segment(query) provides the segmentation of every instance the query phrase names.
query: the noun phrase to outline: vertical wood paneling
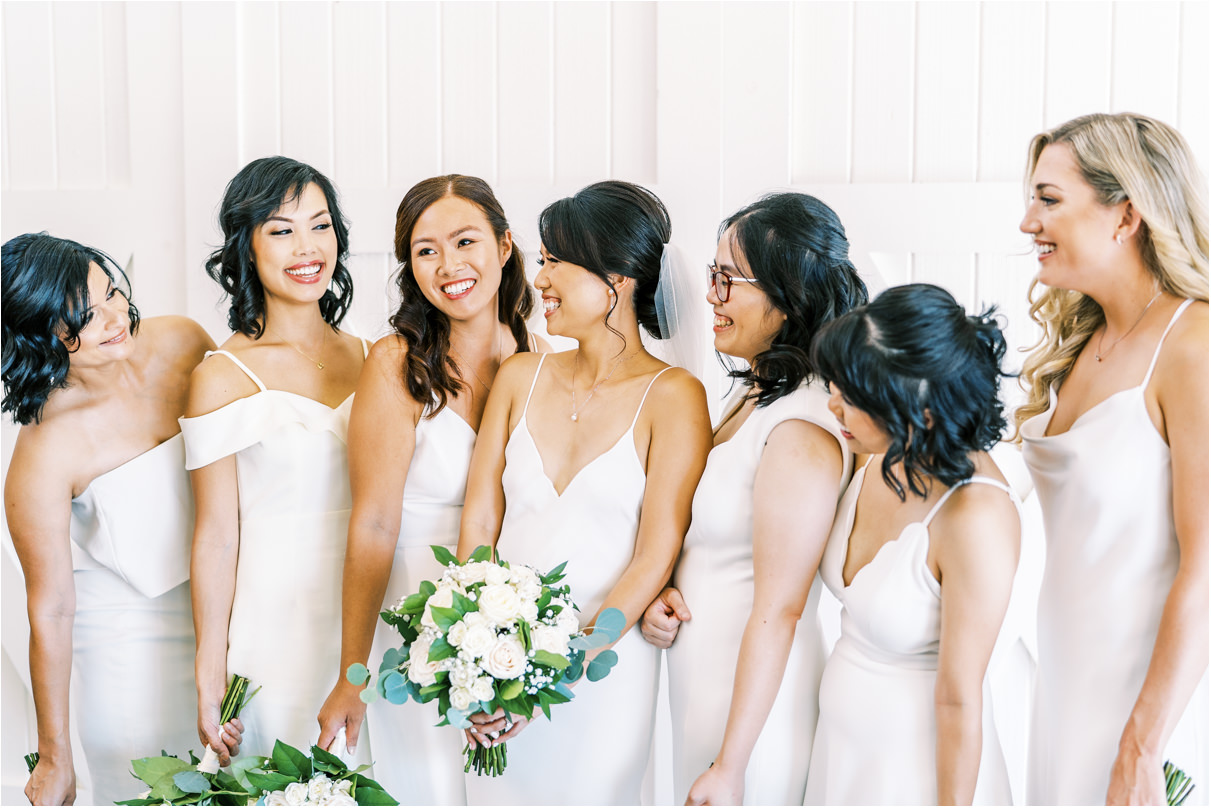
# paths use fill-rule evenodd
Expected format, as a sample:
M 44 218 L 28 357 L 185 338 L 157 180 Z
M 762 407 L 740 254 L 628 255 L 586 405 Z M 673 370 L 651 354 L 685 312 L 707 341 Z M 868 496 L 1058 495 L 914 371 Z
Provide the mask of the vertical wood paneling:
M 281 54 L 281 144 L 282 154 L 307 163 L 328 176 L 333 177 L 333 83 L 331 5 L 319 2 L 286 2 L 280 6 Z
M 95 2 L 80 2 L 69 4 L 56 3 L 53 9 L 55 114 L 59 188 L 70 189 L 104 187 L 106 171 L 106 112 L 104 102 L 100 4 Z
M 394 256 L 390 253 L 374 252 L 350 255 L 346 263 L 352 277 L 355 292 L 353 303 L 342 327 L 351 333 L 363 337 L 372 342 L 389 332 L 388 318 L 394 311 L 398 301 L 398 295 L 390 278 L 395 268 Z
M 913 179 L 917 181 L 970 181 L 975 179 L 978 123 L 977 93 L 979 77 L 980 5 L 972 3 L 959 4 L 942 0 L 928 0 L 918 4 L 917 32 L 914 142 L 915 158 Z
M 101 4 L 102 44 L 102 70 L 104 77 L 105 130 L 107 183 L 110 187 L 128 188 L 131 180 L 131 160 L 130 149 L 131 135 L 129 109 L 126 36 L 126 4 L 108 2 Z
M 46 2 L 4 3 L 4 65 L 5 97 L 9 126 L 6 133 L 10 153 L 9 184 L 12 189 L 52 189 L 56 183 L 55 120 L 51 4 Z
M 441 174 L 441 124 L 440 25 L 438 4 L 432 2 L 388 3 L 387 11 L 388 41 L 387 57 L 388 95 L 387 104 L 389 185 L 401 197 L 417 180 Z
M 278 15 L 280 4 L 276 2 L 239 3 L 237 15 L 240 72 L 237 78 L 239 88 L 238 161 L 242 165 L 256 158 L 281 154 L 281 83 L 279 73 L 281 62 Z
M 611 64 L 612 70 L 611 93 L 611 176 L 648 185 L 655 181 L 656 93 L 656 9 L 653 3 L 627 2 L 611 2 Z
M 861 2 L 855 7 L 852 176 L 854 182 L 878 181 L 911 181 L 913 155 L 913 95 L 915 7 L 912 3 L 880 2 Z
M 385 52 L 385 5 L 381 2 L 360 2 L 356 3 L 335 3 L 334 8 L 334 89 L 335 174 L 339 183 L 348 189 L 385 187 L 387 178 Z
M 498 9 L 499 71 L 499 181 L 504 182 L 552 182 L 554 178 L 552 154 L 552 47 L 552 9 L 549 3 L 504 3 Z
M 582 185 L 609 177 L 611 119 L 610 60 L 612 50 L 609 36 L 605 32 L 611 32 L 610 3 L 592 0 L 578 3 L 557 3 L 554 10 L 555 26 L 554 90 L 555 106 L 554 149 L 556 181 L 562 185 Z
M 911 277 L 913 283 L 928 283 L 943 287 L 950 292 L 961 305 L 970 312 L 974 312 L 976 305 L 975 270 L 975 255 L 968 253 L 950 253 L 918 252 L 913 255 Z
M 1008 322 L 1005 334 L 1008 349 L 1004 363 L 1005 369 L 1018 372 L 1026 355 L 1021 350 L 1034 345 L 1040 334 L 1039 328 L 1029 319 L 1028 289 L 1037 271 L 1037 260 L 1025 247 L 1027 241 L 1023 240 L 1023 249 L 1020 254 L 984 253 L 977 254 L 976 277 L 977 300 L 982 304 L 996 303 Z
M 790 102 L 792 113 L 791 153 L 792 157 L 792 181 L 797 184 L 817 182 L 847 182 L 850 174 L 852 131 L 853 30 L 854 2 L 798 2 L 793 5 L 792 88 Z
M 484 2 L 442 3 L 442 139 L 443 145 L 442 172 L 475 175 L 493 183 L 496 177 L 497 107 L 495 4 Z
M 1187 3 L 1180 5 L 1181 42 L 1180 53 L 1179 106 L 1175 123 L 1189 142 L 1205 176 L 1211 170 L 1211 106 L 1207 103 L 1211 93 L 1211 58 L 1207 44 L 1207 33 L 1211 28 L 1211 3 Z
M 872 300 L 882 289 L 911 282 L 912 278 L 913 255 L 909 253 L 872 250 L 869 255 L 879 277 L 875 279 L 865 278 Z M 860 244 L 854 251 L 864 249 Z
M 1129 111 L 1151 116 L 1170 123 L 1176 120 L 1180 54 L 1179 3 L 1168 0 L 1129 1 L 1115 3 L 1113 29 L 1113 71 L 1111 109 L 1115 111 Z
M 787 185 L 790 180 L 790 25 L 790 6 L 780 2 L 752 2 L 741 5 L 724 3 L 721 15 L 721 31 L 726 32 L 723 45 L 717 53 L 721 71 L 721 89 L 718 112 L 722 128 L 722 204 L 725 212 L 740 207 L 766 190 Z
M 1067 1 L 1047 3 L 1046 22 L 1047 40 L 1046 53 L 1044 128 L 1052 128 L 1077 116 L 1089 113 L 1110 111 L 1111 43 L 1112 4 L 1108 2 L 1077 2 Z
M 1044 48 L 1045 5 L 1039 3 L 1027 3 L 1006 0 L 981 4 L 979 117 L 977 179 L 981 181 L 1015 181 L 1020 179 L 1025 165 L 1025 153 L 1029 139 L 1043 128 Z

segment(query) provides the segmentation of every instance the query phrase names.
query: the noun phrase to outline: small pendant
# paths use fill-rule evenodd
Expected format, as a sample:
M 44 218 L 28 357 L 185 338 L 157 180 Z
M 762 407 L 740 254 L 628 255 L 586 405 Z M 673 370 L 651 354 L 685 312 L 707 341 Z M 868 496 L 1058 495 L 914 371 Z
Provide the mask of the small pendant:
M 324 364 L 322 363 L 317 362 L 317 367 L 320 371 L 324 369 Z
M 574 412 L 571 416 L 571 420 L 574 422 L 578 421 L 578 415 Z
M 1095 353 L 1095 361 L 1099 362 L 1099 363 L 1103 361 L 1101 356 Z

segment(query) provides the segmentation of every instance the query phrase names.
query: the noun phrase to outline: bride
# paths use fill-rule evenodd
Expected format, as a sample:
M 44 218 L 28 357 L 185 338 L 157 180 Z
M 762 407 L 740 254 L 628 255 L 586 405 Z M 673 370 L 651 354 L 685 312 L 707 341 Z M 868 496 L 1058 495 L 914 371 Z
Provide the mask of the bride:
M 710 448 L 711 432 L 704 390 L 692 374 L 659 361 L 642 346 L 639 327 L 662 338 L 656 292 L 671 225 L 664 205 L 646 189 L 617 180 L 597 183 L 547 207 L 540 216 L 542 268 L 536 279 L 549 333 L 576 339 L 577 349 L 551 355 L 516 354 L 502 364 L 486 408 L 471 464 L 458 550 L 464 559 L 479 545 L 493 546 L 501 558 L 546 571 L 567 560 L 567 581 L 587 626 L 604 607 L 618 608 L 625 614 L 627 630 L 614 646 L 620 660 L 606 680 L 577 687 L 575 701 L 557 711 L 555 719 L 527 730 L 525 718 L 507 726 L 503 715 L 476 714 L 467 738 L 472 745 L 510 742 L 508 767 L 502 778 L 467 776 L 468 804 L 638 804 L 651 747 L 660 653 L 631 628 L 668 580 L 689 523 L 692 497 Z

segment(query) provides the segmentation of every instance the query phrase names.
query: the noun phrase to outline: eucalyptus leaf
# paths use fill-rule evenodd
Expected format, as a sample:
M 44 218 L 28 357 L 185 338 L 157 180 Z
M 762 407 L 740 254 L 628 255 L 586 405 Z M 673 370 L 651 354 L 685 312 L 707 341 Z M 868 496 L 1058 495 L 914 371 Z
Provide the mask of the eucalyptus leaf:
M 376 688 L 366 688 L 359 692 L 359 698 L 363 703 L 368 705 L 374 703 L 381 696 Z
M 393 647 L 386 650 L 382 661 L 379 668 L 380 673 L 389 669 L 397 669 L 403 665 L 409 658 L 409 654 L 407 646 L 397 648 Z
M 404 704 L 408 699 L 409 693 L 405 677 L 397 671 L 391 671 L 383 677 L 383 683 L 384 696 L 391 704 Z
M 584 651 L 578 651 L 573 654 L 568 666 L 564 670 L 563 676 L 559 682 L 575 682 L 580 678 L 583 672 Z
M 619 609 L 611 607 L 604 610 L 598 615 L 594 625 L 594 633 L 604 633 L 609 635 L 611 642 L 616 641 L 620 636 L 626 625 L 625 615 Z
M 353 685 L 358 686 L 365 684 L 370 678 L 370 673 L 367 667 L 361 663 L 353 663 L 348 668 L 346 674 L 346 678 L 349 683 Z
M 459 565 L 457 558 L 448 548 L 440 545 L 429 545 L 437 562 L 443 567 L 449 566 L 450 564 Z
M 207 778 L 200 772 L 193 770 L 187 770 L 173 774 L 173 781 L 176 786 L 184 792 L 192 794 L 201 794 L 210 790 L 211 785 Z
M 175 757 L 164 755 L 157 757 L 149 757 L 132 760 L 131 763 L 135 776 L 149 786 L 165 776 L 170 776 L 178 772 L 188 770 L 193 767 L 185 761 Z
M 588 664 L 586 675 L 589 681 L 594 682 L 601 680 L 607 675 L 618 660 L 617 653 L 612 650 L 604 650 Z
M 466 729 L 470 727 L 470 723 L 468 719 L 469 711 L 464 711 L 451 707 L 445 714 L 445 718 L 449 724 L 459 729 Z

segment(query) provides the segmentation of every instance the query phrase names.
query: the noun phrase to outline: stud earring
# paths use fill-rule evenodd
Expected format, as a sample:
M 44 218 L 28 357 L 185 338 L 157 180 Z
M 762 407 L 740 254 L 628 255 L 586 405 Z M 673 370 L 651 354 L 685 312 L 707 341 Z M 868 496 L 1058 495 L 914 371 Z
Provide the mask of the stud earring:
M 1123 242 L 1123 238 L 1121 234 L 1117 235 L 1116 234 L 1115 240 L 1117 244 L 1121 246 Z

